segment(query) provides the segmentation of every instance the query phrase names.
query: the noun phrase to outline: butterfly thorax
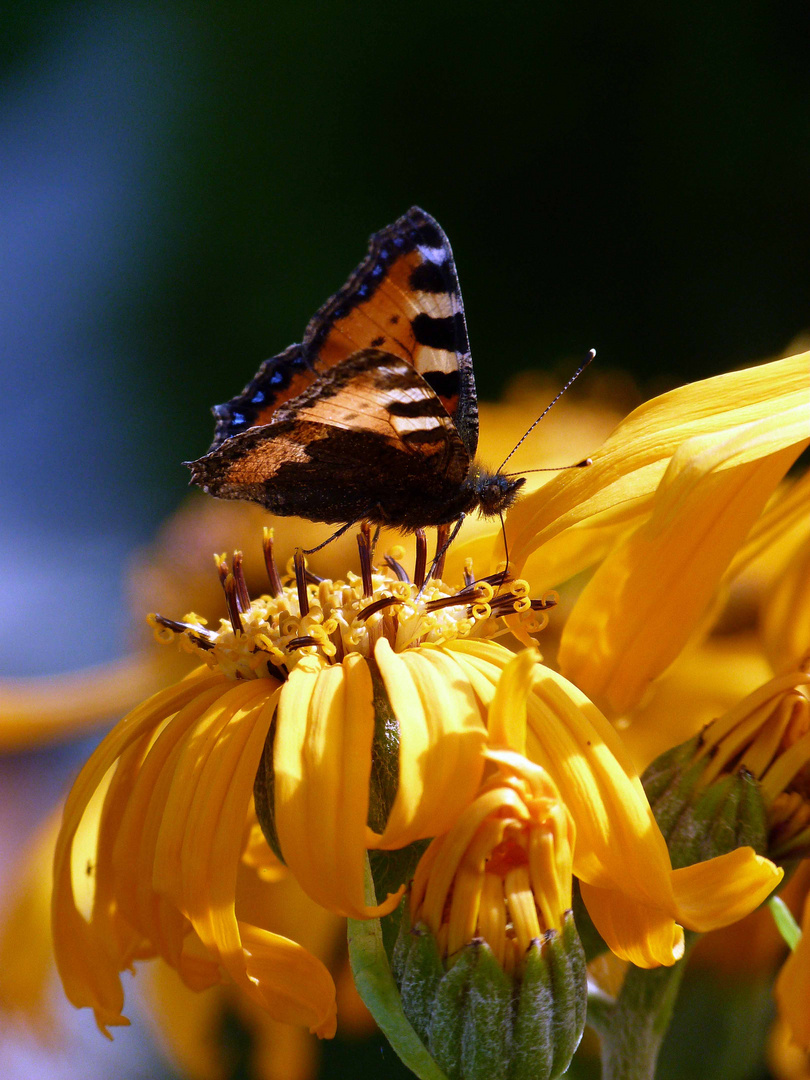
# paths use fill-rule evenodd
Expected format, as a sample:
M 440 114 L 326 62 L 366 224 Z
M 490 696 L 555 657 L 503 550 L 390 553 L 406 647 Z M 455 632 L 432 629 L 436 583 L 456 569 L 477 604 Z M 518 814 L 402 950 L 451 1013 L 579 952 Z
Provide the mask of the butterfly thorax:
M 444 485 L 422 485 L 419 500 L 415 502 L 408 487 L 399 488 L 393 477 L 385 494 L 375 505 L 359 515 L 374 523 L 411 532 L 418 528 L 448 524 L 477 511 L 481 516 L 492 517 L 504 512 L 514 501 L 525 480 L 491 472 L 473 462 L 465 479 L 460 483 L 448 483 Z

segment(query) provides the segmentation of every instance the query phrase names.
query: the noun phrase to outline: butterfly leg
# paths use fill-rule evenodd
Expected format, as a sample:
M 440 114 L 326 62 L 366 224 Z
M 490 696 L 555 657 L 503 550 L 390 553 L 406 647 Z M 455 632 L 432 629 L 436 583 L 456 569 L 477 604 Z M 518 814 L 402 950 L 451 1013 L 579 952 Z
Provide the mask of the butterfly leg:
M 450 546 L 458 534 L 467 514 L 461 513 L 452 530 L 447 538 L 437 551 L 429 570 L 425 579 L 425 584 L 431 579 L 442 562 Z M 424 588 L 423 584 L 418 595 L 420 595 Z
M 342 526 L 325 540 L 316 546 L 310 549 L 303 549 L 304 555 L 310 555 L 320 550 L 339 537 L 358 523 L 356 518 Z
M 373 564 L 376 547 L 381 531 L 381 525 L 378 524 L 375 529 L 370 545 L 370 558 Z

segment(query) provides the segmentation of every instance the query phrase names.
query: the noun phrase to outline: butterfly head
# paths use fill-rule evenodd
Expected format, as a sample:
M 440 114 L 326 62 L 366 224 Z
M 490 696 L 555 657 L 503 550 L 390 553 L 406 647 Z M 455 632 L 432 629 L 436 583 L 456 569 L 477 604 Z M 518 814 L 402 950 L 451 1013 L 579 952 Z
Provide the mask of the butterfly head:
M 492 473 L 480 468 L 474 478 L 474 487 L 477 498 L 478 509 L 481 515 L 485 517 L 497 516 L 509 508 L 515 500 L 518 492 L 525 482 L 525 478 L 506 475 L 500 472 Z

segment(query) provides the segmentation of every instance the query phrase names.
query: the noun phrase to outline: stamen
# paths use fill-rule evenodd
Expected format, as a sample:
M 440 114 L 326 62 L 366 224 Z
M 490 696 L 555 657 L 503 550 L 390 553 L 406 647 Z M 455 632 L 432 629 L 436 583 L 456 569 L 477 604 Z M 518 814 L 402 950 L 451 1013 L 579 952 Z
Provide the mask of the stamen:
M 233 573 L 236 589 L 236 597 L 240 612 L 246 612 L 250 607 L 250 598 L 244 574 L 243 563 L 243 554 L 241 550 L 235 550 L 233 554 Z
M 366 598 L 372 596 L 373 592 L 372 567 L 370 549 L 370 528 L 364 523 L 367 527 L 358 534 L 357 540 L 360 559 L 361 575 L 363 587 L 363 594 Z
M 490 640 L 509 630 L 493 625 L 493 619 L 525 611 L 542 613 L 558 600 L 554 593 L 532 601 L 526 581 L 516 580 L 509 589 L 496 595 L 494 585 L 504 582 L 504 572 L 475 581 L 471 562 L 465 566 L 463 587 L 453 594 L 439 578 L 426 582 L 427 546 L 424 529 L 417 533 L 416 571 L 423 583 L 409 581 L 401 563 L 404 553 L 395 547 L 381 570 L 373 568 L 369 547 L 370 531 L 366 529 L 357 536 L 362 574 L 348 573 L 345 580 L 321 579 L 307 570 L 305 552 L 299 549 L 287 565 L 288 584 L 282 586 L 273 556 L 272 531 L 265 531 L 263 546 L 269 579 L 282 590 L 276 598 L 266 594 L 250 602 L 241 552 L 234 552 L 231 569 L 224 554 L 216 556 L 217 569 L 226 598 L 228 618 L 221 619 L 218 632 L 205 629 L 205 620 L 190 612 L 181 622 L 154 615 L 149 621 L 163 642 L 179 635 L 182 648 L 201 651 L 209 667 L 235 679 L 270 677 L 284 680 L 301 661 L 320 666 L 342 662 L 350 651 L 372 656 L 376 642 L 383 636 L 397 653 L 427 643 L 438 645 L 459 638 L 482 636 Z M 533 631 L 539 620 L 531 624 L 523 614 L 522 626 Z
M 465 587 L 469 587 L 473 585 L 475 580 L 472 568 L 472 558 L 466 558 L 463 573 L 465 583 Z
M 214 553 L 214 559 L 218 572 L 220 583 L 224 589 L 226 579 L 229 573 L 230 572 L 225 553 L 219 555 Z
M 233 574 L 228 572 L 223 582 L 223 587 L 225 595 L 229 618 L 232 627 L 235 634 L 239 635 L 244 632 L 242 621 L 240 617 L 239 603 L 237 593 L 236 581 Z M 224 559 L 222 564 L 226 566 Z
M 300 617 L 303 618 L 309 613 L 309 600 L 307 588 L 305 558 L 303 551 L 297 548 L 294 557 L 294 566 L 299 605 Z
M 394 649 L 396 644 L 397 630 L 397 622 L 395 618 L 392 614 L 386 613 L 381 620 L 382 631 L 392 649 Z
M 329 638 L 335 647 L 335 654 L 333 660 L 336 663 L 341 664 L 345 656 L 345 651 L 342 636 L 339 627 L 336 626 L 330 635 Z
M 420 591 L 425 583 L 425 576 L 427 561 L 427 543 L 425 531 L 422 529 L 415 530 L 416 550 L 415 565 L 413 582 Z
M 305 647 L 317 646 L 318 642 L 316 638 L 308 635 L 292 639 L 287 643 L 286 648 L 289 650 L 294 650 Z
M 149 625 L 157 624 L 177 634 L 183 634 L 190 638 L 199 648 L 206 650 L 214 648 L 215 641 L 217 636 L 215 632 L 206 629 L 200 626 L 167 618 L 157 613 L 153 613 L 148 616 Z
M 270 593 L 272 597 L 277 598 L 283 595 L 283 589 L 278 569 L 274 560 L 274 532 L 272 528 L 265 526 L 263 530 L 263 551 L 265 564 L 270 584 Z
M 395 559 L 391 555 L 385 554 L 384 559 L 386 564 L 396 575 L 399 580 L 403 582 L 410 582 L 407 572 L 403 566 Z
M 357 618 L 364 621 L 377 612 L 394 605 L 401 605 L 403 601 L 396 597 L 382 597 L 366 607 L 358 614 Z
M 434 600 L 428 601 L 425 605 L 425 610 L 431 612 L 445 608 L 456 606 L 468 606 L 475 601 L 481 599 L 485 594 L 484 590 L 477 589 L 469 591 L 466 589 L 452 596 L 438 598 Z
M 441 580 L 443 575 L 447 549 L 447 541 L 450 534 L 450 524 L 444 524 L 437 527 L 436 536 L 436 554 L 434 558 L 434 566 L 432 572 L 431 577 Z

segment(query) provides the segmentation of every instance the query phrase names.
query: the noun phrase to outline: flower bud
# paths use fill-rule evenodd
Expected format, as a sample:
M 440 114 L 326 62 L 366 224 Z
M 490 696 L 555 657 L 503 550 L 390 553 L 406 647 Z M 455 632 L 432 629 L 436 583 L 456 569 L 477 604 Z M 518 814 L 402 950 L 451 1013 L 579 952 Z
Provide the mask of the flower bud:
M 493 754 L 502 770 L 489 780 L 449 832 L 433 841 L 419 864 L 392 962 L 406 1015 L 440 1068 L 453 1080 L 554 1078 L 565 1072 L 582 1034 L 585 1017 L 585 959 L 570 909 L 573 832 L 571 820 L 544 771 L 514 753 Z
M 810 769 L 810 668 L 807 659 L 797 670 L 770 680 L 708 726 L 701 734 L 660 756 L 644 773 L 643 784 L 661 829 L 667 840 L 674 866 L 684 866 L 748 845 L 782 865 L 810 854 L 810 804 L 808 780 Z

